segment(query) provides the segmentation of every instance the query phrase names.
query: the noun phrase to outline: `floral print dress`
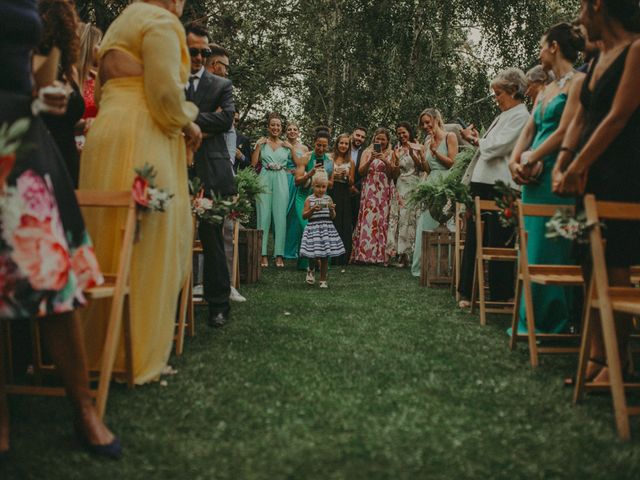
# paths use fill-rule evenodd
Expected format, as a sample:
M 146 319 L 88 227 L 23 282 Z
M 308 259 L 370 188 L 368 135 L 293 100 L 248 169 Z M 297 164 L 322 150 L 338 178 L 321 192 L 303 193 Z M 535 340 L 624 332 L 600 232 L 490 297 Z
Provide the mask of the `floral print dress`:
M 11 45 L 10 51 L 2 59 L 13 68 L 12 75 L 4 75 L 0 82 L 0 125 L 14 126 L 11 143 L 19 141 L 20 148 L 4 148 L 0 160 L 0 319 L 23 319 L 68 312 L 85 303 L 84 290 L 103 281 L 75 196 L 71 179 L 58 149 L 40 117 L 32 115 L 31 106 L 31 61 L 30 50 L 37 45 L 41 32 L 41 24 L 35 0 L 0 4 L 0 25 L 7 45 Z M 10 129 L 3 132 L 0 142 L 6 147 Z M 16 128 L 21 122 L 25 127 Z
M 353 236 L 353 248 L 351 258 L 352 263 L 380 264 L 385 262 L 390 204 L 394 189 L 393 183 L 386 174 L 386 164 L 382 160 L 374 159 L 370 164 L 367 174 L 363 181 L 361 193 L 361 200 L 357 223 Z
M 389 257 L 400 255 L 408 255 L 412 253 L 414 248 L 416 235 L 417 214 L 416 209 L 408 205 L 408 196 L 419 181 L 418 173 L 415 167 L 415 162 L 405 148 L 398 156 L 400 170 L 400 174 L 396 182 L 396 187 L 391 202 L 389 221 L 387 247 L 387 253 Z

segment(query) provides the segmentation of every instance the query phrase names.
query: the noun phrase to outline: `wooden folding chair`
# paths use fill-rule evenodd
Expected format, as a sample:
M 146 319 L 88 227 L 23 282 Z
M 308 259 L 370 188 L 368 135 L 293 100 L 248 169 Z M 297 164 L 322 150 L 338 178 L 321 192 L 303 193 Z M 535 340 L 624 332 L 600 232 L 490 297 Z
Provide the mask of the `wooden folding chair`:
M 535 334 L 535 320 L 532 284 L 567 287 L 585 285 L 581 267 L 577 265 L 565 265 L 531 264 L 528 257 L 528 234 L 525 228 L 525 217 L 552 217 L 559 208 L 566 210 L 573 214 L 575 210 L 574 206 L 562 205 L 525 204 L 518 199 L 519 231 L 519 256 L 515 303 L 512 321 L 512 333 L 510 341 L 510 349 L 514 350 L 518 341 L 528 341 L 531 367 L 537 367 L 539 363 L 538 354 L 554 354 L 577 353 L 579 348 L 568 346 L 538 346 L 537 340 L 576 340 L 581 337 L 577 334 Z M 522 296 L 524 296 L 527 328 L 527 334 L 518 334 L 519 315 Z
M 456 303 L 460 301 L 460 294 L 458 290 L 460 278 L 460 274 L 462 258 L 462 254 L 464 249 L 466 234 L 466 223 L 463 217 L 466 207 L 457 201 L 455 209 L 455 234 L 454 257 L 454 272 L 452 286 L 456 299 Z
M 194 278 L 193 269 L 193 259 L 189 263 L 188 272 L 181 291 L 178 318 L 178 322 L 176 326 L 176 333 L 174 337 L 176 355 L 181 356 L 184 350 L 184 344 L 185 332 L 191 337 L 195 336 L 195 322 L 193 292 L 193 282 Z M 199 255 L 202 251 L 201 243 L 196 240 L 197 219 L 193 216 L 193 240 L 192 255 Z
M 483 212 L 496 212 L 500 210 L 495 201 L 491 200 L 481 200 L 477 195 L 474 200 L 476 217 L 475 226 L 475 232 L 477 245 L 476 254 L 476 263 L 474 272 L 471 305 L 471 313 L 475 313 L 476 306 L 479 306 L 480 314 L 480 324 L 484 326 L 487 323 L 486 318 L 486 313 L 508 314 L 512 314 L 514 306 L 514 302 L 504 302 L 490 301 L 486 299 L 485 284 L 485 274 L 484 269 L 486 261 L 496 261 L 517 262 L 517 250 L 513 247 L 496 247 L 484 246 L 483 241 L 484 222 L 482 220 L 482 216 Z
M 610 286 L 607 270 L 602 233 L 600 224 L 600 220 L 640 221 L 640 204 L 615 202 L 597 201 L 593 195 L 586 195 L 584 201 L 588 224 L 592 225 L 590 232 L 590 247 L 592 263 L 592 273 L 589 287 L 587 307 L 585 311 L 584 329 L 581 343 L 579 361 L 573 400 L 574 404 L 580 400 L 585 390 L 596 389 L 604 387 L 610 389 L 612 395 L 615 418 L 618 433 L 621 439 L 626 440 L 630 438 L 629 415 L 640 415 L 640 406 L 628 407 L 625 395 L 625 389 L 638 388 L 640 384 L 624 384 L 618 341 L 615 326 L 615 313 L 640 317 L 640 289 L 633 286 L 626 287 Z M 585 375 L 590 352 L 590 343 L 595 321 L 599 318 L 601 326 L 607 366 L 610 380 L 609 384 L 587 384 Z M 596 310 L 600 315 L 593 315 Z
M 105 281 L 102 285 L 87 289 L 84 293 L 89 301 L 111 298 L 111 304 L 105 338 L 100 363 L 97 391 L 92 392 L 96 399 L 96 405 L 99 416 L 104 416 L 116 355 L 124 324 L 124 338 L 127 384 L 133 388 L 133 361 L 131 331 L 128 302 L 129 288 L 129 278 L 136 226 L 136 207 L 130 191 L 91 191 L 77 190 L 76 195 L 79 206 L 83 208 L 115 208 L 128 209 L 124 228 L 122 244 L 119 255 L 116 274 L 104 273 Z M 64 389 L 40 386 L 28 386 L 7 384 L 7 392 L 13 394 L 21 394 L 65 396 Z M 36 372 L 55 370 L 55 366 L 44 365 L 40 347 L 38 322 L 34 321 L 32 325 L 34 351 L 37 356 L 34 359 Z M 90 232 L 95 239 L 100 232 Z

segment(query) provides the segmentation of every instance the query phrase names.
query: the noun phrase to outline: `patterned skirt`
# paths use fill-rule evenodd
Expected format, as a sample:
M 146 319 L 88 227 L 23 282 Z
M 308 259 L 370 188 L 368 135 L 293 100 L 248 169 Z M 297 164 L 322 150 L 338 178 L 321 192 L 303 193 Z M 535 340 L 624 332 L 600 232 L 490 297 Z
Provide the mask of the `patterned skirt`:
M 345 254 L 345 248 L 341 239 L 332 221 L 323 219 L 315 222 L 312 218 L 307 224 L 303 233 L 300 250 L 300 256 L 308 258 L 318 258 L 337 257 Z
M 82 290 L 101 283 L 103 279 L 76 200 L 72 182 L 58 148 L 40 118 L 31 116 L 30 97 L 0 90 L 0 124 L 11 124 L 20 119 L 29 119 L 29 127 L 21 139 L 22 148 L 18 150 L 14 158 L 0 157 L 0 223 L 0 319 L 21 319 L 69 312 L 86 303 Z M 16 160 L 12 166 L 8 160 Z

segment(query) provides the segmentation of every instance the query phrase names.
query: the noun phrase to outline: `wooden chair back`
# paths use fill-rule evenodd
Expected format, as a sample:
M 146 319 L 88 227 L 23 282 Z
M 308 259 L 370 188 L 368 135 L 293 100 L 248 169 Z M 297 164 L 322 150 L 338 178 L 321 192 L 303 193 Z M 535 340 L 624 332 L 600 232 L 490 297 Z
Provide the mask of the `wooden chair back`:
M 123 325 L 124 327 L 126 368 L 127 382 L 131 388 L 133 384 L 133 362 L 131 332 L 128 311 L 129 277 L 136 230 L 136 207 L 130 191 L 94 191 L 76 190 L 76 197 L 80 208 L 113 208 L 126 209 L 127 213 L 123 233 L 123 238 L 115 273 L 104 273 L 105 280 L 103 284 L 88 289 L 83 293 L 89 301 L 107 298 L 111 299 L 107 328 L 100 361 L 98 387 L 92 394 L 95 398 L 97 410 L 100 417 L 104 416 L 115 359 Z M 38 385 L 42 373 L 54 371 L 55 365 L 44 365 L 42 353 L 38 320 L 34 320 L 31 325 L 34 372 Z M 14 385 L 8 383 L 7 392 L 13 394 L 22 394 L 56 396 L 65 396 L 64 389 L 55 387 Z M 100 231 L 88 232 L 94 238 L 99 238 Z M 8 327 L 3 331 L 10 335 Z
M 98 388 L 96 396 L 96 403 L 98 414 L 102 417 L 105 412 L 108 395 L 115 359 L 123 325 L 125 326 L 125 351 L 127 366 L 127 377 L 129 386 L 133 387 L 133 361 L 131 331 L 131 327 L 129 319 L 128 299 L 130 284 L 130 273 L 136 230 L 136 206 L 130 191 L 93 191 L 77 190 L 76 195 L 78 203 L 83 209 L 90 208 L 111 208 L 128 209 L 124 226 L 122 243 L 117 264 L 117 270 L 114 275 L 105 278 L 105 284 L 88 289 L 85 293 L 89 299 L 111 298 L 111 305 L 100 366 Z M 100 231 L 90 232 L 93 237 L 99 237 Z
M 640 221 L 640 204 L 604 201 L 597 201 L 593 195 L 586 195 L 584 201 L 587 221 L 590 226 L 590 247 L 592 266 L 592 272 L 588 295 L 590 307 L 586 309 L 584 333 L 581 344 L 577 378 L 574 393 L 574 403 L 578 402 L 587 387 L 585 377 L 587 362 L 591 355 L 590 342 L 593 332 L 594 322 L 599 320 L 602 332 L 606 360 L 610 381 L 608 385 L 612 395 L 615 418 L 618 433 L 621 439 L 626 440 L 630 438 L 629 416 L 640 415 L 640 406 L 628 407 L 624 388 L 635 387 L 639 385 L 624 385 L 616 327 L 615 314 L 640 315 L 640 289 L 632 286 L 611 286 L 608 276 L 602 230 L 600 222 L 609 220 Z M 598 317 L 592 314 L 594 310 L 599 312 Z
M 510 341 L 510 349 L 515 350 L 517 342 L 526 340 L 528 343 L 531 367 L 539 366 L 539 354 L 546 353 L 564 354 L 578 352 L 578 348 L 573 346 L 538 346 L 538 340 L 577 340 L 580 335 L 572 334 L 536 334 L 535 327 L 535 316 L 532 284 L 564 286 L 580 286 L 584 285 L 581 267 L 573 265 L 530 264 L 528 254 L 528 233 L 525 227 L 525 217 L 552 217 L 560 207 L 571 214 L 575 214 L 575 206 L 566 205 L 526 204 L 518 199 L 517 204 L 518 218 L 519 246 L 518 271 L 516 287 L 515 305 L 512 320 L 512 335 Z M 524 302 L 527 326 L 527 334 L 523 335 L 518 333 L 518 327 L 522 297 L 524 297 Z
M 476 261 L 474 273 L 471 303 L 471 312 L 474 313 L 477 305 L 480 312 L 480 325 L 486 325 L 487 321 L 486 313 L 513 314 L 514 302 L 495 302 L 486 300 L 484 267 L 486 261 L 500 261 L 517 262 L 517 250 L 513 247 L 499 247 L 485 246 L 483 241 L 484 223 L 481 216 L 486 212 L 493 213 L 500 211 L 500 209 L 494 200 L 483 200 L 476 196 L 474 200 L 476 246 Z

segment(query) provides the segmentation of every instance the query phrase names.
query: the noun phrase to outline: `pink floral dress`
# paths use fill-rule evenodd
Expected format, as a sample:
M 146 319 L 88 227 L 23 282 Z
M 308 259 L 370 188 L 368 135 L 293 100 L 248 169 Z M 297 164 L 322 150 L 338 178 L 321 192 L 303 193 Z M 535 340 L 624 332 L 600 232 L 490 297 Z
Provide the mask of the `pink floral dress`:
M 22 140 L 24 147 L 15 154 L 0 157 L 0 251 L 0 319 L 28 318 L 68 312 L 85 303 L 83 290 L 101 283 L 103 279 L 77 203 L 69 175 L 58 151 L 40 118 L 30 116 L 30 97 L 6 92 L 1 97 L 4 108 L 0 115 L 0 124 L 6 122 L 11 124 L 20 118 L 30 118 L 30 125 Z
M 361 200 L 357 223 L 353 235 L 353 247 L 350 263 L 360 263 L 377 264 L 385 262 L 390 203 L 394 189 L 393 183 L 386 174 L 386 164 L 381 160 L 374 159 L 370 164 L 367 174 L 363 181 L 361 193 Z

